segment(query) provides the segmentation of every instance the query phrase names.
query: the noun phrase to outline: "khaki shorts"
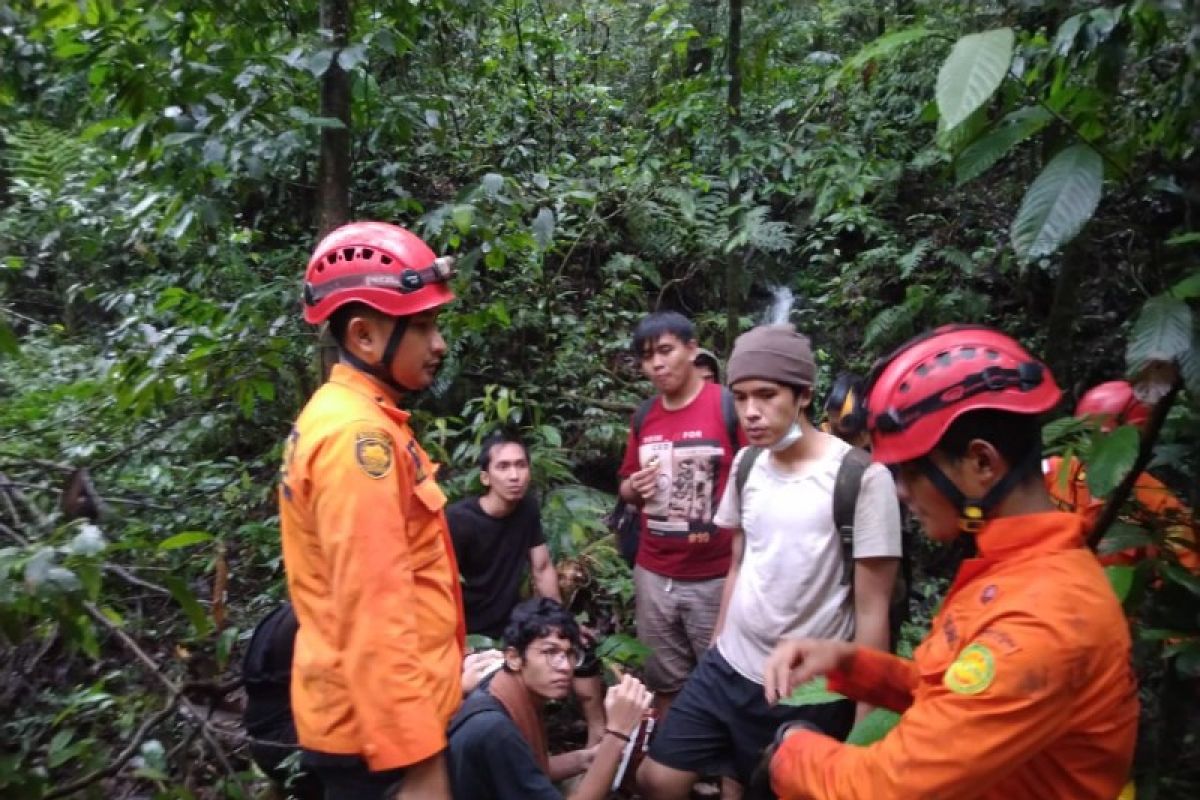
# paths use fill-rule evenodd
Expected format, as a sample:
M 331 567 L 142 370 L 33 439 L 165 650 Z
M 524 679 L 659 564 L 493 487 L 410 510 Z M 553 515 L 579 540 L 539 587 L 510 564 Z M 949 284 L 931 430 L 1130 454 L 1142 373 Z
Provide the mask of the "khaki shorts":
M 673 694 L 681 689 L 690 672 L 699 662 L 711 643 L 725 583 L 724 577 L 696 581 L 670 579 L 638 566 L 634 570 L 637 637 L 653 651 L 645 666 L 645 683 L 650 690 L 657 693 Z

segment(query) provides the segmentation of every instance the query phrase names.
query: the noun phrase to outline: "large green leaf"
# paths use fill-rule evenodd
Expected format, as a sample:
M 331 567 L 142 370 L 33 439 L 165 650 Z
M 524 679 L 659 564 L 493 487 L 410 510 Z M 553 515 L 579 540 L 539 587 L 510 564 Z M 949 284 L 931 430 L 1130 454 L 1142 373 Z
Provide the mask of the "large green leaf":
M 899 722 L 901 715 L 895 712 L 881 708 L 877 708 L 855 725 L 846 740 L 847 744 L 862 746 L 869 745 L 883 738 Z
M 11 355 L 16 355 L 19 349 L 18 340 L 15 334 L 4 319 L 0 318 L 0 354 Z
M 1135 568 L 1130 566 L 1122 566 L 1117 565 L 1105 567 L 1105 572 L 1113 589 L 1119 601 L 1123 603 L 1129 595 L 1133 585 Z
M 1144 304 L 1130 335 L 1126 352 L 1127 369 L 1132 373 L 1138 372 L 1151 363 L 1157 361 L 1170 362 L 1185 360 L 1193 346 L 1193 316 L 1190 308 L 1185 301 L 1167 294 L 1154 296 Z
M 843 695 L 830 691 L 827 687 L 827 681 L 825 677 L 819 676 L 807 682 L 796 687 L 789 697 L 780 700 L 780 705 L 795 706 L 822 705 L 846 699 Z
M 1103 177 L 1103 162 L 1098 153 L 1088 145 L 1075 145 L 1065 149 L 1054 157 L 1026 192 L 1011 231 L 1013 247 L 1024 262 L 1051 254 L 1076 235 L 1093 214 L 1101 196 Z
M 1034 106 L 1021 108 L 1004 117 L 994 129 L 968 146 L 955 160 L 956 181 L 960 185 L 973 179 L 989 169 L 1001 158 L 1014 147 L 1042 129 L 1053 117 L 1046 109 Z
M 1106 497 L 1131 469 L 1137 457 L 1139 448 L 1139 436 L 1136 428 L 1130 425 L 1123 425 L 1109 434 L 1099 436 L 1093 445 L 1086 460 L 1087 469 L 1086 474 L 1088 489 L 1094 497 Z
M 1001 28 L 981 33 L 968 35 L 959 39 L 939 71 L 936 86 L 936 98 L 944 129 L 954 128 L 990 99 L 1001 84 L 1009 68 L 1013 52 L 1014 34 L 1011 28 Z

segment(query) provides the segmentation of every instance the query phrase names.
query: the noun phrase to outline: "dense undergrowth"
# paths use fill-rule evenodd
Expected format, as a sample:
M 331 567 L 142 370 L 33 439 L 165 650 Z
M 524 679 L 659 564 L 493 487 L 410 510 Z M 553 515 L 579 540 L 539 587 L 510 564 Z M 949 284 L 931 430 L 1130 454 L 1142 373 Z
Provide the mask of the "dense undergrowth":
M 316 381 L 314 336 L 298 319 L 298 279 L 315 237 L 319 132 L 339 122 L 318 116 L 319 78 L 336 63 L 352 76 L 353 214 L 405 223 L 460 260 L 459 301 L 443 319 L 453 355 L 435 389 L 416 401 L 418 425 L 454 496 L 470 491 L 479 440 L 496 425 L 519 427 L 530 441 L 552 545 L 577 608 L 609 635 L 611 660 L 637 661 L 629 633 L 632 584 L 600 525 L 633 404 L 647 392 L 625 350 L 631 326 L 650 308 L 676 307 L 698 320 L 705 345 L 727 352 L 730 330 L 752 325 L 778 286 L 795 295 L 791 319 L 817 343 L 822 377 L 866 364 L 913 332 L 948 321 L 986 321 L 1006 328 L 1046 355 L 1069 394 L 1127 372 L 1168 393 L 1173 407 L 1147 456 L 1197 508 L 1200 363 L 1196 341 L 1200 3 L 763 1 L 745 6 L 736 66 L 728 60 L 730 3 L 711 0 L 644 2 L 525 0 L 356 4 L 351 46 L 334 50 L 318 27 L 317 2 L 167 0 L 146 6 L 112 0 L 18 0 L 0 7 L 0 666 L 0 796 L 245 796 L 257 786 L 235 735 L 204 719 L 237 677 L 237 657 L 252 625 L 283 591 L 273 490 L 280 441 Z M 1133 615 L 1145 709 L 1136 774 L 1144 797 L 1195 796 L 1200 654 L 1200 585 L 1165 557 L 1114 578 Z M 1086 457 L 1100 487 L 1111 493 L 1138 453 L 1138 443 L 1058 425 L 1049 439 Z M 955 554 L 915 546 L 921 620 L 954 567 Z M 60 489 L 86 467 L 99 519 Z

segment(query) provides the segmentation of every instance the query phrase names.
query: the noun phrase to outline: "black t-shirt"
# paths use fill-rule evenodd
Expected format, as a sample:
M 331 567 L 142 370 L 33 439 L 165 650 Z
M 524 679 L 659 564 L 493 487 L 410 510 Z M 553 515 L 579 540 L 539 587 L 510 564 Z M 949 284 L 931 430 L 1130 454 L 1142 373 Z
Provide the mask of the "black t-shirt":
M 484 687 L 477 690 L 466 700 L 450 726 L 447 761 L 453 800 L 562 800 L 562 796 L 536 761 L 532 750 L 502 705 Z
M 462 589 L 468 633 L 500 638 L 513 608 L 520 600 L 520 587 L 529 566 L 531 549 L 544 543 L 538 504 L 529 494 L 525 496 L 510 515 L 500 518 L 493 517 L 483 510 L 477 497 L 463 500 L 448 507 L 446 515 L 459 567 L 463 580 Z

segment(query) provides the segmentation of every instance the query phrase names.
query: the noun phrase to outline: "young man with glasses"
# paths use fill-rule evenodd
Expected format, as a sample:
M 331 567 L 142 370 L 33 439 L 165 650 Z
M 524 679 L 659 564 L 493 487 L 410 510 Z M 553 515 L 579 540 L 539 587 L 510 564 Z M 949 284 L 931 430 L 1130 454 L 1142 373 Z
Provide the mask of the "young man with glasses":
M 583 778 L 569 796 L 570 800 L 599 800 L 608 796 L 626 744 L 650 706 L 651 696 L 639 680 L 627 675 L 605 697 L 607 727 L 597 747 L 553 757 L 549 755 L 541 708 L 549 701 L 566 699 L 571 690 L 573 671 L 583 659 L 579 629 L 572 615 L 550 598 L 532 598 L 515 607 L 504 637 L 507 644 L 502 668 L 467 699 L 450 725 L 448 763 L 454 800 L 561 800 L 562 796 L 553 783 L 583 773 Z

